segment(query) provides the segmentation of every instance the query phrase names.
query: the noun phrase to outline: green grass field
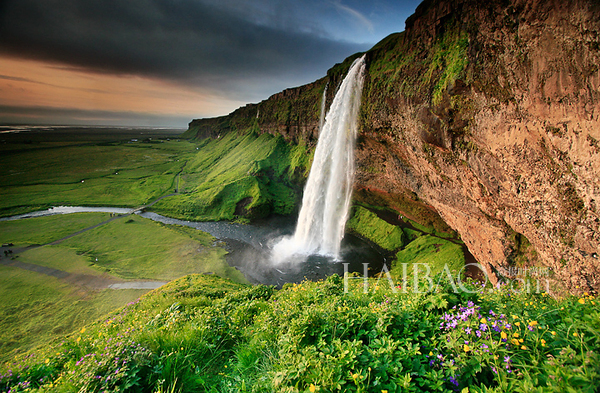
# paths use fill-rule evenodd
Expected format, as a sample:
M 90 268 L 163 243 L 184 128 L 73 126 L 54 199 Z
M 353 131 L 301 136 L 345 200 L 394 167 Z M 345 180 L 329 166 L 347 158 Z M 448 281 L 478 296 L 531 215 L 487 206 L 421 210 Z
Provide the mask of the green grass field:
M 225 260 L 226 251 L 215 245 L 215 238 L 192 228 L 160 224 L 134 215 L 121 217 L 109 223 L 79 234 L 58 244 L 28 249 L 13 256 L 15 262 L 42 266 L 77 275 L 86 275 L 86 281 L 96 276 L 101 283 L 108 278 L 114 281 L 149 279 L 166 281 L 192 273 L 212 272 L 239 282 L 246 282 L 242 274 L 234 268 L 229 267 Z M 121 290 L 103 289 L 97 290 L 86 286 L 75 277 L 65 280 L 12 266 L 0 265 L 0 296 L 4 301 L 0 309 L 0 363 L 17 353 L 22 353 L 62 335 L 77 330 L 112 310 L 136 299 L 149 290 Z M 76 213 L 69 214 L 0 222 L 0 238 L 4 243 L 13 242 L 17 248 L 35 244 L 46 244 L 104 221 L 111 215 L 104 213 Z
M 212 272 L 239 282 L 245 282 L 242 274 L 237 270 L 228 266 L 224 257 L 226 253 L 222 248 L 212 246 L 214 238 L 206 234 L 201 238 L 199 230 L 191 238 L 187 231 L 179 227 L 168 226 L 134 215 L 116 220 L 67 240 L 60 246 L 70 248 L 85 256 L 97 269 L 125 279 L 144 279 L 169 280 L 180 277 L 186 274 Z
M 0 266 L 0 296 L 2 303 L 0 310 L 0 362 L 8 360 L 17 353 L 23 353 L 37 346 L 45 344 L 63 335 L 79 329 L 112 310 L 136 299 L 148 290 L 116 290 L 86 291 L 76 286 L 70 285 L 56 278 L 9 266 Z
M 4 244 L 7 243 L 13 243 L 18 246 L 37 244 L 44 244 L 52 242 L 78 231 L 100 223 L 109 219 L 110 213 L 73 213 L 75 214 L 47 216 L 31 219 L 8 221 L 0 222 L 0 242 Z
M 3 170 L 0 174 L 0 214 L 5 216 L 34 210 L 53 205 L 113 206 L 136 207 L 147 203 L 162 195 L 175 191 L 177 174 L 184 168 L 187 160 L 195 150 L 195 145 L 186 141 L 167 141 L 158 143 L 131 143 L 123 142 L 88 144 L 81 146 L 65 146 L 49 149 L 36 149 L 20 150 L 0 155 L 0 166 Z

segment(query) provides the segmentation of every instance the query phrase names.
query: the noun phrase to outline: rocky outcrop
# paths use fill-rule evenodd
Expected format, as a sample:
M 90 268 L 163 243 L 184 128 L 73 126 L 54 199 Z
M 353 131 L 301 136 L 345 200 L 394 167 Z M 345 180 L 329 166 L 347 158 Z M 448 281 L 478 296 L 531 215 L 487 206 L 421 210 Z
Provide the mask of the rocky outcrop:
M 514 0 L 460 0 L 456 1 L 426 0 L 406 23 L 406 31 L 386 38 L 368 52 L 368 74 L 365 82 L 358 149 L 357 190 L 374 190 L 392 208 L 404 214 L 407 204 L 393 203 L 410 195 L 419 206 L 437 212 L 450 227 L 457 231 L 473 255 L 493 276 L 514 266 L 545 266 L 553 279 L 572 291 L 598 290 L 600 286 L 598 252 L 600 248 L 600 100 L 600 6 L 593 0 L 566 1 Z M 247 124 L 254 115 L 253 126 L 260 132 L 281 133 L 290 141 L 305 140 L 313 141 L 316 137 L 320 97 L 327 83 L 334 87 L 351 59 L 335 67 L 328 76 L 310 85 L 284 92 L 245 110 L 244 121 L 235 123 L 236 110 L 229 119 L 236 124 Z

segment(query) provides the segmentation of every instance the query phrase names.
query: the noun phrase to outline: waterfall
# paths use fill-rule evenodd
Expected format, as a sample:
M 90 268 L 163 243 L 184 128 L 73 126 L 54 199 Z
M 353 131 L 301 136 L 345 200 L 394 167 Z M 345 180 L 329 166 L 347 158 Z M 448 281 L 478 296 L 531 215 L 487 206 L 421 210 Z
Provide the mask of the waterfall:
M 312 165 L 305 188 L 297 225 L 294 235 L 280 241 L 273 249 L 273 261 L 284 261 L 297 254 L 304 255 L 319 254 L 338 258 L 349 210 L 354 177 L 354 150 L 357 133 L 357 121 L 364 77 L 365 61 L 364 56 L 354 61 L 335 96 L 330 108 L 321 127 Z M 324 111 L 324 102 L 321 109 Z

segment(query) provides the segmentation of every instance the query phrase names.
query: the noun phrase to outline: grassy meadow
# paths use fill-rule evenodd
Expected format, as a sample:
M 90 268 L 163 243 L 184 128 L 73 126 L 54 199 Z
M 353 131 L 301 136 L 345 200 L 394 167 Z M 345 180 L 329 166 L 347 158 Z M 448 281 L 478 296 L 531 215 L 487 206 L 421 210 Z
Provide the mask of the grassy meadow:
M 175 191 L 177 174 L 184 168 L 187 157 L 195 151 L 194 145 L 187 142 L 166 141 L 154 143 L 130 142 L 121 142 L 59 146 L 54 148 L 44 149 L 35 148 L 18 150 L 0 155 L 0 166 L 3 170 L 0 174 L 0 214 L 6 216 L 53 206 L 67 205 L 72 206 L 102 206 L 135 207 L 148 203 L 161 196 Z
M 136 299 L 149 290 L 129 289 L 115 290 L 106 288 L 106 284 L 114 282 L 153 280 L 167 281 L 192 273 L 213 273 L 240 282 L 246 282 L 242 274 L 225 262 L 225 250 L 214 245 L 215 239 L 209 235 L 191 228 L 160 224 L 137 216 L 124 216 L 53 245 L 47 244 L 70 234 L 95 225 L 109 218 L 109 213 L 77 213 L 0 222 L 0 242 L 15 244 L 15 249 L 25 248 L 10 258 L 3 258 L 0 265 L 0 295 L 5 301 L 0 309 L 0 361 L 48 342 L 55 338 L 78 329 L 110 311 Z M 49 268 L 70 274 L 63 279 L 21 268 L 19 263 Z M 45 245 L 40 247 L 26 248 L 30 245 Z

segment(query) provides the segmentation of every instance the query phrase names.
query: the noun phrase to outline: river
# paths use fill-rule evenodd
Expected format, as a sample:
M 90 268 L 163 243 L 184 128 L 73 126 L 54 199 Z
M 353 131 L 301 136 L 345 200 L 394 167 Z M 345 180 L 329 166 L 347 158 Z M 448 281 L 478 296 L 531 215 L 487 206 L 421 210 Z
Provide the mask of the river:
M 194 228 L 210 234 L 224 243 L 228 254 L 226 258 L 229 265 L 238 268 L 251 283 L 273 285 L 279 287 L 288 282 L 298 283 L 304 280 L 316 280 L 323 279 L 333 274 L 343 275 L 345 270 L 363 275 L 366 262 L 371 273 L 378 273 L 386 261 L 376 248 L 356 237 L 347 234 L 342 242 L 340 255 L 338 259 L 316 255 L 299 256 L 284 263 L 276 264 L 272 262 L 271 253 L 272 247 L 281 237 L 292 235 L 296 223 L 288 217 L 274 217 L 258 221 L 254 224 L 240 224 L 222 221 L 214 222 L 196 222 L 176 219 L 149 212 L 141 212 L 137 209 L 112 207 L 59 206 L 46 210 L 1 218 L 0 221 L 8 221 L 62 214 L 103 212 L 121 215 L 137 214 L 142 217 L 169 225 L 180 225 Z

